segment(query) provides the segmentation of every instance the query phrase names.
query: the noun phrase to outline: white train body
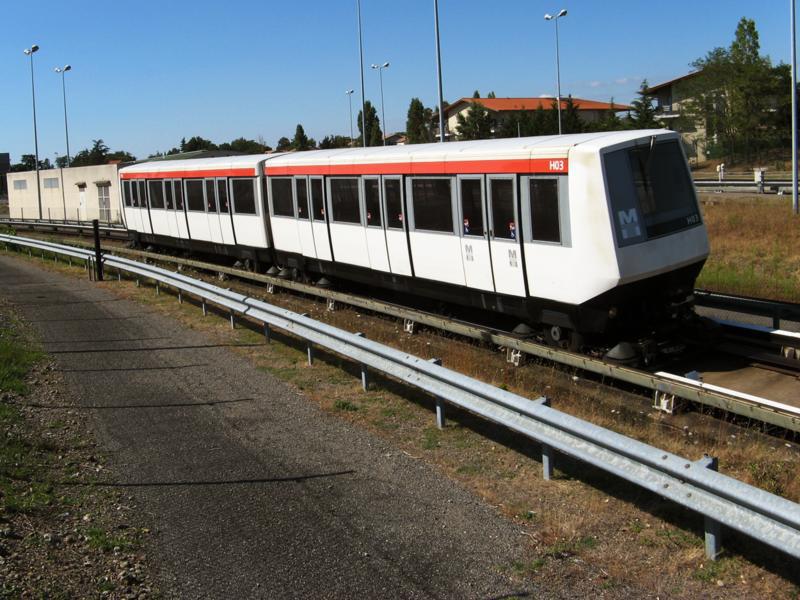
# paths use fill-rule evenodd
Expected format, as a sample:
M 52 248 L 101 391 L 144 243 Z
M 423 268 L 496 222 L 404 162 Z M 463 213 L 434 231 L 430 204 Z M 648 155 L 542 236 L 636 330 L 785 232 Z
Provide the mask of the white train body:
M 685 302 L 708 252 L 708 243 L 679 136 L 664 129 L 436 144 L 315 151 L 281 154 L 140 163 L 120 170 L 126 224 L 142 241 L 252 259 L 305 273 L 345 279 L 515 315 L 523 320 L 588 333 L 641 328 L 643 319 L 670 318 L 669 311 Z

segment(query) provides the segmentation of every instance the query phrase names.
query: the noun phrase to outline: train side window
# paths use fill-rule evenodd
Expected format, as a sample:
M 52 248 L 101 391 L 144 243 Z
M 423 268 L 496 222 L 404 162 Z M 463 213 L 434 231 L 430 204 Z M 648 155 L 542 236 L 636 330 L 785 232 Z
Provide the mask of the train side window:
M 308 220 L 308 203 L 307 182 L 305 178 L 295 178 L 297 205 L 297 217 L 304 220 Z
M 247 214 L 256 215 L 255 187 L 253 179 L 232 179 L 231 184 L 233 211 L 237 214 Z
M 359 180 L 356 178 L 332 178 L 330 181 L 332 215 L 333 221 L 343 223 L 361 223 L 361 219 L 359 201 Z
M 176 210 L 180 211 L 184 211 L 183 189 L 181 180 L 173 180 L 173 184 Z
M 378 178 L 364 178 L 365 205 L 366 211 L 366 222 L 367 226 L 371 226 L 378 227 L 382 226 L 381 212 L 380 207 L 380 195 L 379 182 Z
M 403 214 L 401 190 L 401 183 L 400 179 L 384 179 L 384 193 L 386 213 L 387 227 L 394 229 L 403 229 L 404 216 Z
M 441 232 L 454 233 L 454 227 L 452 193 L 452 178 L 412 178 L 411 187 L 413 218 L 414 229 Z
M 186 199 L 188 211 L 205 212 L 205 203 L 203 191 L 203 180 L 197 179 L 191 179 L 186 181 Z
M 165 205 L 166 209 L 170 210 L 174 210 L 174 201 L 172 181 L 168 180 L 164 180 L 164 191 Z
M 215 190 L 215 180 L 211 179 L 205 180 L 206 201 L 209 214 L 218 212 L 217 205 Z
M 229 204 L 227 183 L 227 179 L 216 179 L 217 187 L 217 194 L 219 206 L 220 213 L 229 213 Z
M 274 216 L 283 216 L 294 217 L 294 206 L 292 190 L 292 178 L 270 178 L 270 183 L 273 211 Z
M 150 207 L 154 209 L 164 209 L 164 201 L 163 184 L 162 180 L 147 180 L 150 203 Z
M 313 208 L 313 220 L 325 222 L 325 217 L 324 200 L 323 183 L 322 179 L 313 178 L 311 181 L 311 196 Z
M 139 207 L 138 192 L 138 187 L 136 181 L 130 181 L 131 206 L 137 208 Z
M 483 213 L 483 204 L 482 183 L 481 179 L 473 178 L 465 178 L 460 180 L 460 193 L 462 221 L 462 233 L 466 236 L 484 236 Z
M 532 234 L 532 241 L 562 243 L 560 220 L 558 178 L 530 178 L 529 183 L 529 194 Z
M 132 206 L 131 202 L 130 181 L 124 180 L 122 183 L 122 187 L 125 206 L 130 207 Z
M 492 228 L 492 237 L 499 239 L 505 239 L 514 240 L 518 239 L 518 232 L 517 221 L 515 217 L 514 198 L 514 181 L 511 179 L 489 179 L 490 190 L 491 206 Z
M 138 190 L 139 206 L 142 208 L 147 208 L 148 205 L 147 200 L 146 180 L 140 180 L 136 182 Z

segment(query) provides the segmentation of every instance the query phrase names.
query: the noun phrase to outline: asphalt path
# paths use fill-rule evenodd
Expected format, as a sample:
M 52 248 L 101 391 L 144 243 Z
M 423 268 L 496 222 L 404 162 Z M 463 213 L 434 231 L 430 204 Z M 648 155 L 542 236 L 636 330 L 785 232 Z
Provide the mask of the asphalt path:
M 307 399 L 226 347 L 140 304 L 123 300 L 87 281 L 42 270 L 24 260 L 0 256 L 0 294 L 15 305 L 37 331 L 65 381 L 65 395 L 86 411 L 116 477 L 106 484 L 126 489 L 157 533 L 148 552 L 159 584 L 166 597 L 199 598 L 442 598 L 570 597 L 569 590 L 542 590 L 509 578 L 507 567 L 524 556 L 525 538 L 519 528 L 467 491 L 426 465 L 370 434 L 321 411 Z

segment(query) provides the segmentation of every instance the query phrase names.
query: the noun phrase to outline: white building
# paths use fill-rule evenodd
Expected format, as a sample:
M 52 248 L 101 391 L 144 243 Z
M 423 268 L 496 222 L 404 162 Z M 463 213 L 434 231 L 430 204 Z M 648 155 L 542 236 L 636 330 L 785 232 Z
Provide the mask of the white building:
M 39 219 L 57 221 L 90 221 L 97 218 L 104 223 L 122 223 L 117 164 L 58 169 L 39 170 L 41 193 L 41 214 L 40 214 L 36 171 L 12 172 L 6 175 L 8 186 L 10 218 L 15 219 Z

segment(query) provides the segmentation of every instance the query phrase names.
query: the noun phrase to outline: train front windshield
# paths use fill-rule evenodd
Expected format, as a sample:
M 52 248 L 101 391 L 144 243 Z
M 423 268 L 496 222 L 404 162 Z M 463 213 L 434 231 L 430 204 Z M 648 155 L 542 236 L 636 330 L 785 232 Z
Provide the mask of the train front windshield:
M 649 140 L 633 147 L 606 153 L 604 157 L 604 163 L 613 217 L 619 245 L 623 247 L 699 225 L 701 221 L 698 205 L 686 163 L 677 140 L 672 139 L 653 143 Z

